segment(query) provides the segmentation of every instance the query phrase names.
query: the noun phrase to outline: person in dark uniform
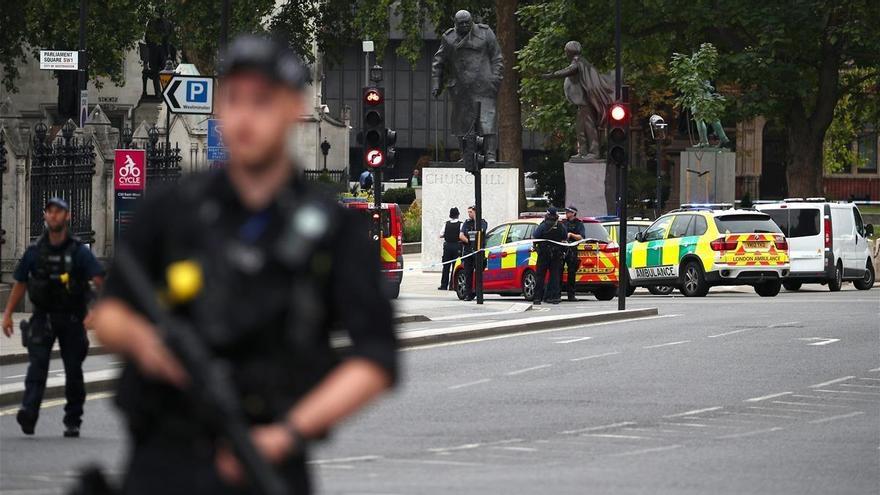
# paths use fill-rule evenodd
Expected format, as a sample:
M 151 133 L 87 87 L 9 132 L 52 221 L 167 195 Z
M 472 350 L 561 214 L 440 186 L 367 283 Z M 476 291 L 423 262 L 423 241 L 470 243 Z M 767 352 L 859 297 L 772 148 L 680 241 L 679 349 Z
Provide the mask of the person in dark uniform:
M 390 303 L 383 294 L 380 264 L 367 222 L 306 182 L 287 152 L 288 135 L 308 107 L 303 92 L 308 73 L 297 55 L 282 43 L 247 34 L 231 42 L 219 66 L 222 79 L 216 99 L 229 157 L 227 167 L 183 178 L 179 183 L 146 196 L 123 243 L 167 302 L 174 316 L 189 324 L 194 334 L 227 369 L 255 446 L 285 482 L 290 493 L 311 494 L 307 463 L 307 441 L 324 437 L 337 423 L 359 410 L 394 383 L 397 372 L 397 348 Z M 241 464 L 202 416 L 205 410 L 191 400 L 188 375 L 155 326 L 143 314 L 120 265 L 113 265 L 94 315 L 96 334 L 108 350 L 123 354 L 127 361 L 115 399 L 127 422 L 133 444 L 123 483 L 124 494 L 242 494 L 255 492 L 243 475 Z M 352 343 L 343 355 L 330 346 L 330 329 L 344 330 Z M 200 275 L 183 284 L 170 275 L 183 266 Z
M 443 250 L 442 259 L 443 263 L 441 283 L 437 290 L 450 290 L 449 282 L 453 261 L 460 256 L 461 250 L 460 238 L 459 237 L 461 230 L 461 223 L 459 219 L 460 213 L 457 207 L 450 208 L 449 218 L 444 225 L 444 231 L 441 237 L 443 240 Z
M 476 237 L 476 207 L 471 205 L 468 209 L 468 219 L 462 224 L 459 239 L 462 245 L 462 251 L 461 255 L 465 256 L 477 250 Z M 476 265 L 477 256 L 473 255 L 463 259 L 462 263 L 466 276 L 466 287 L 471 291 L 465 300 L 470 301 L 476 297 L 475 287 L 473 282 Z M 488 225 L 486 219 L 481 219 L 481 238 L 484 239 L 488 229 Z
M 24 434 L 34 434 L 47 379 L 52 348 L 57 337 L 64 367 L 66 407 L 63 420 L 65 437 L 79 437 L 86 393 L 83 376 L 82 364 L 88 353 L 89 345 L 84 323 L 92 293 L 92 284 L 99 288 L 103 280 L 104 269 L 86 245 L 71 235 L 68 229 L 70 214 L 67 202 L 59 198 L 52 198 L 47 203 L 44 213 L 45 231 L 35 244 L 28 247 L 13 274 L 15 282 L 3 316 L 3 331 L 8 338 L 13 335 L 12 313 L 27 292 L 35 309 L 29 322 L 22 325 L 23 341 L 28 351 L 29 361 L 21 407 L 17 414 L 17 420 Z
M 559 278 L 561 270 L 563 247 L 551 242 L 540 242 L 535 244 L 538 254 L 536 268 L 536 286 L 533 304 L 540 305 L 545 299 L 548 303 L 555 304 L 561 303 L 560 292 L 560 282 Z M 558 210 L 554 207 L 549 207 L 543 221 L 535 230 L 533 235 L 533 239 L 543 239 L 549 241 L 564 242 L 567 236 L 565 228 L 559 221 Z M 545 284 L 549 272 L 549 281 Z
M 576 294 L 576 275 L 580 265 L 578 254 L 577 246 L 572 246 L 564 249 L 564 257 L 560 269 L 560 281 L 563 270 L 566 270 L 568 274 L 566 285 L 568 301 L 577 301 Z M 574 206 L 570 206 L 565 209 L 565 220 L 563 221 L 567 234 L 566 242 L 571 243 L 577 242 L 584 239 L 586 235 L 586 230 L 581 220 L 577 218 L 577 214 L 578 210 Z

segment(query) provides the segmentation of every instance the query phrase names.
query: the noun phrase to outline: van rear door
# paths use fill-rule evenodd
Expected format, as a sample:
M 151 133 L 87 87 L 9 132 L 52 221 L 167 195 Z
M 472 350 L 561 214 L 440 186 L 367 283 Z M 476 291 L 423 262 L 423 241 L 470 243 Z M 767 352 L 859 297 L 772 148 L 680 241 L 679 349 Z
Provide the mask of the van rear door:
M 862 274 L 864 269 L 864 260 L 856 257 L 857 234 L 851 205 L 842 205 L 831 205 L 831 212 L 835 253 L 842 261 L 844 272 L 844 277 L 851 277 Z
M 822 214 L 820 205 L 798 205 L 792 205 L 765 207 L 758 207 L 759 210 L 769 215 L 782 230 L 788 241 L 791 266 L 791 272 L 824 272 L 824 240 L 822 236 Z

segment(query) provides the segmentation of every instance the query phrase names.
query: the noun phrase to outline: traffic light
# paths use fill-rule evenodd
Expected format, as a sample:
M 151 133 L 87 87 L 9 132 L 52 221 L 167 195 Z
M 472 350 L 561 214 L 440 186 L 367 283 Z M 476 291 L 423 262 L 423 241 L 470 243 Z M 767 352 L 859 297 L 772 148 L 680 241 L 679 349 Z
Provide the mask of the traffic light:
M 363 148 L 363 157 L 365 166 L 372 169 L 383 167 L 386 163 L 386 157 L 385 140 L 386 136 L 385 119 L 384 90 L 379 87 L 372 86 L 363 88 L 363 95 L 362 99 L 363 107 L 362 133 L 359 137 Z
M 628 148 L 630 117 L 630 111 L 628 103 L 618 102 L 613 103 L 609 108 L 608 120 L 610 129 L 608 139 L 608 151 L 609 163 L 618 166 L 623 166 L 627 164 L 628 156 Z
M 384 136 L 385 137 L 383 149 L 385 154 L 385 158 L 386 168 L 394 168 L 396 161 L 396 148 L 394 147 L 397 137 L 397 131 L 390 129 L 385 129 Z
M 461 138 L 463 143 L 463 154 L 462 158 L 464 162 L 464 167 L 467 172 L 475 174 L 486 166 L 485 145 L 484 137 L 473 133 L 469 133 Z

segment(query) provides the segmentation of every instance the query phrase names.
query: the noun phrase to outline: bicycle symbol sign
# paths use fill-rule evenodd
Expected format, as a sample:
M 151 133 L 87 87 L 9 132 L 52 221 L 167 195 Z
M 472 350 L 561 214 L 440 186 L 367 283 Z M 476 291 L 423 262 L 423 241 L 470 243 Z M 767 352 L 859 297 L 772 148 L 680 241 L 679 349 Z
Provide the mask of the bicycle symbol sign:
M 140 190 L 144 189 L 145 183 L 145 163 L 146 159 L 144 150 L 125 150 L 117 149 L 115 156 L 115 167 L 114 182 L 116 190 Z

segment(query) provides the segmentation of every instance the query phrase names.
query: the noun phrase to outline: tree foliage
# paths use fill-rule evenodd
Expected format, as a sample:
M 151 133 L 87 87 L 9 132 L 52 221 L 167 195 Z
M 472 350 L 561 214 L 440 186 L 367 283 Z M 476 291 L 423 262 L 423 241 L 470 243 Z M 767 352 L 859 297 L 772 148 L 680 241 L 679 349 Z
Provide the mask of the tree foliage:
M 714 122 L 719 120 L 724 106 L 724 97 L 715 91 L 710 82 L 717 74 L 718 51 L 711 43 L 703 43 L 698 50 L 691 55 L 673 53 L 669 66 L 670 83 L 678 92 L 675 102 L 681 108 L 690 111 L 693 118 L 698 121 Z

